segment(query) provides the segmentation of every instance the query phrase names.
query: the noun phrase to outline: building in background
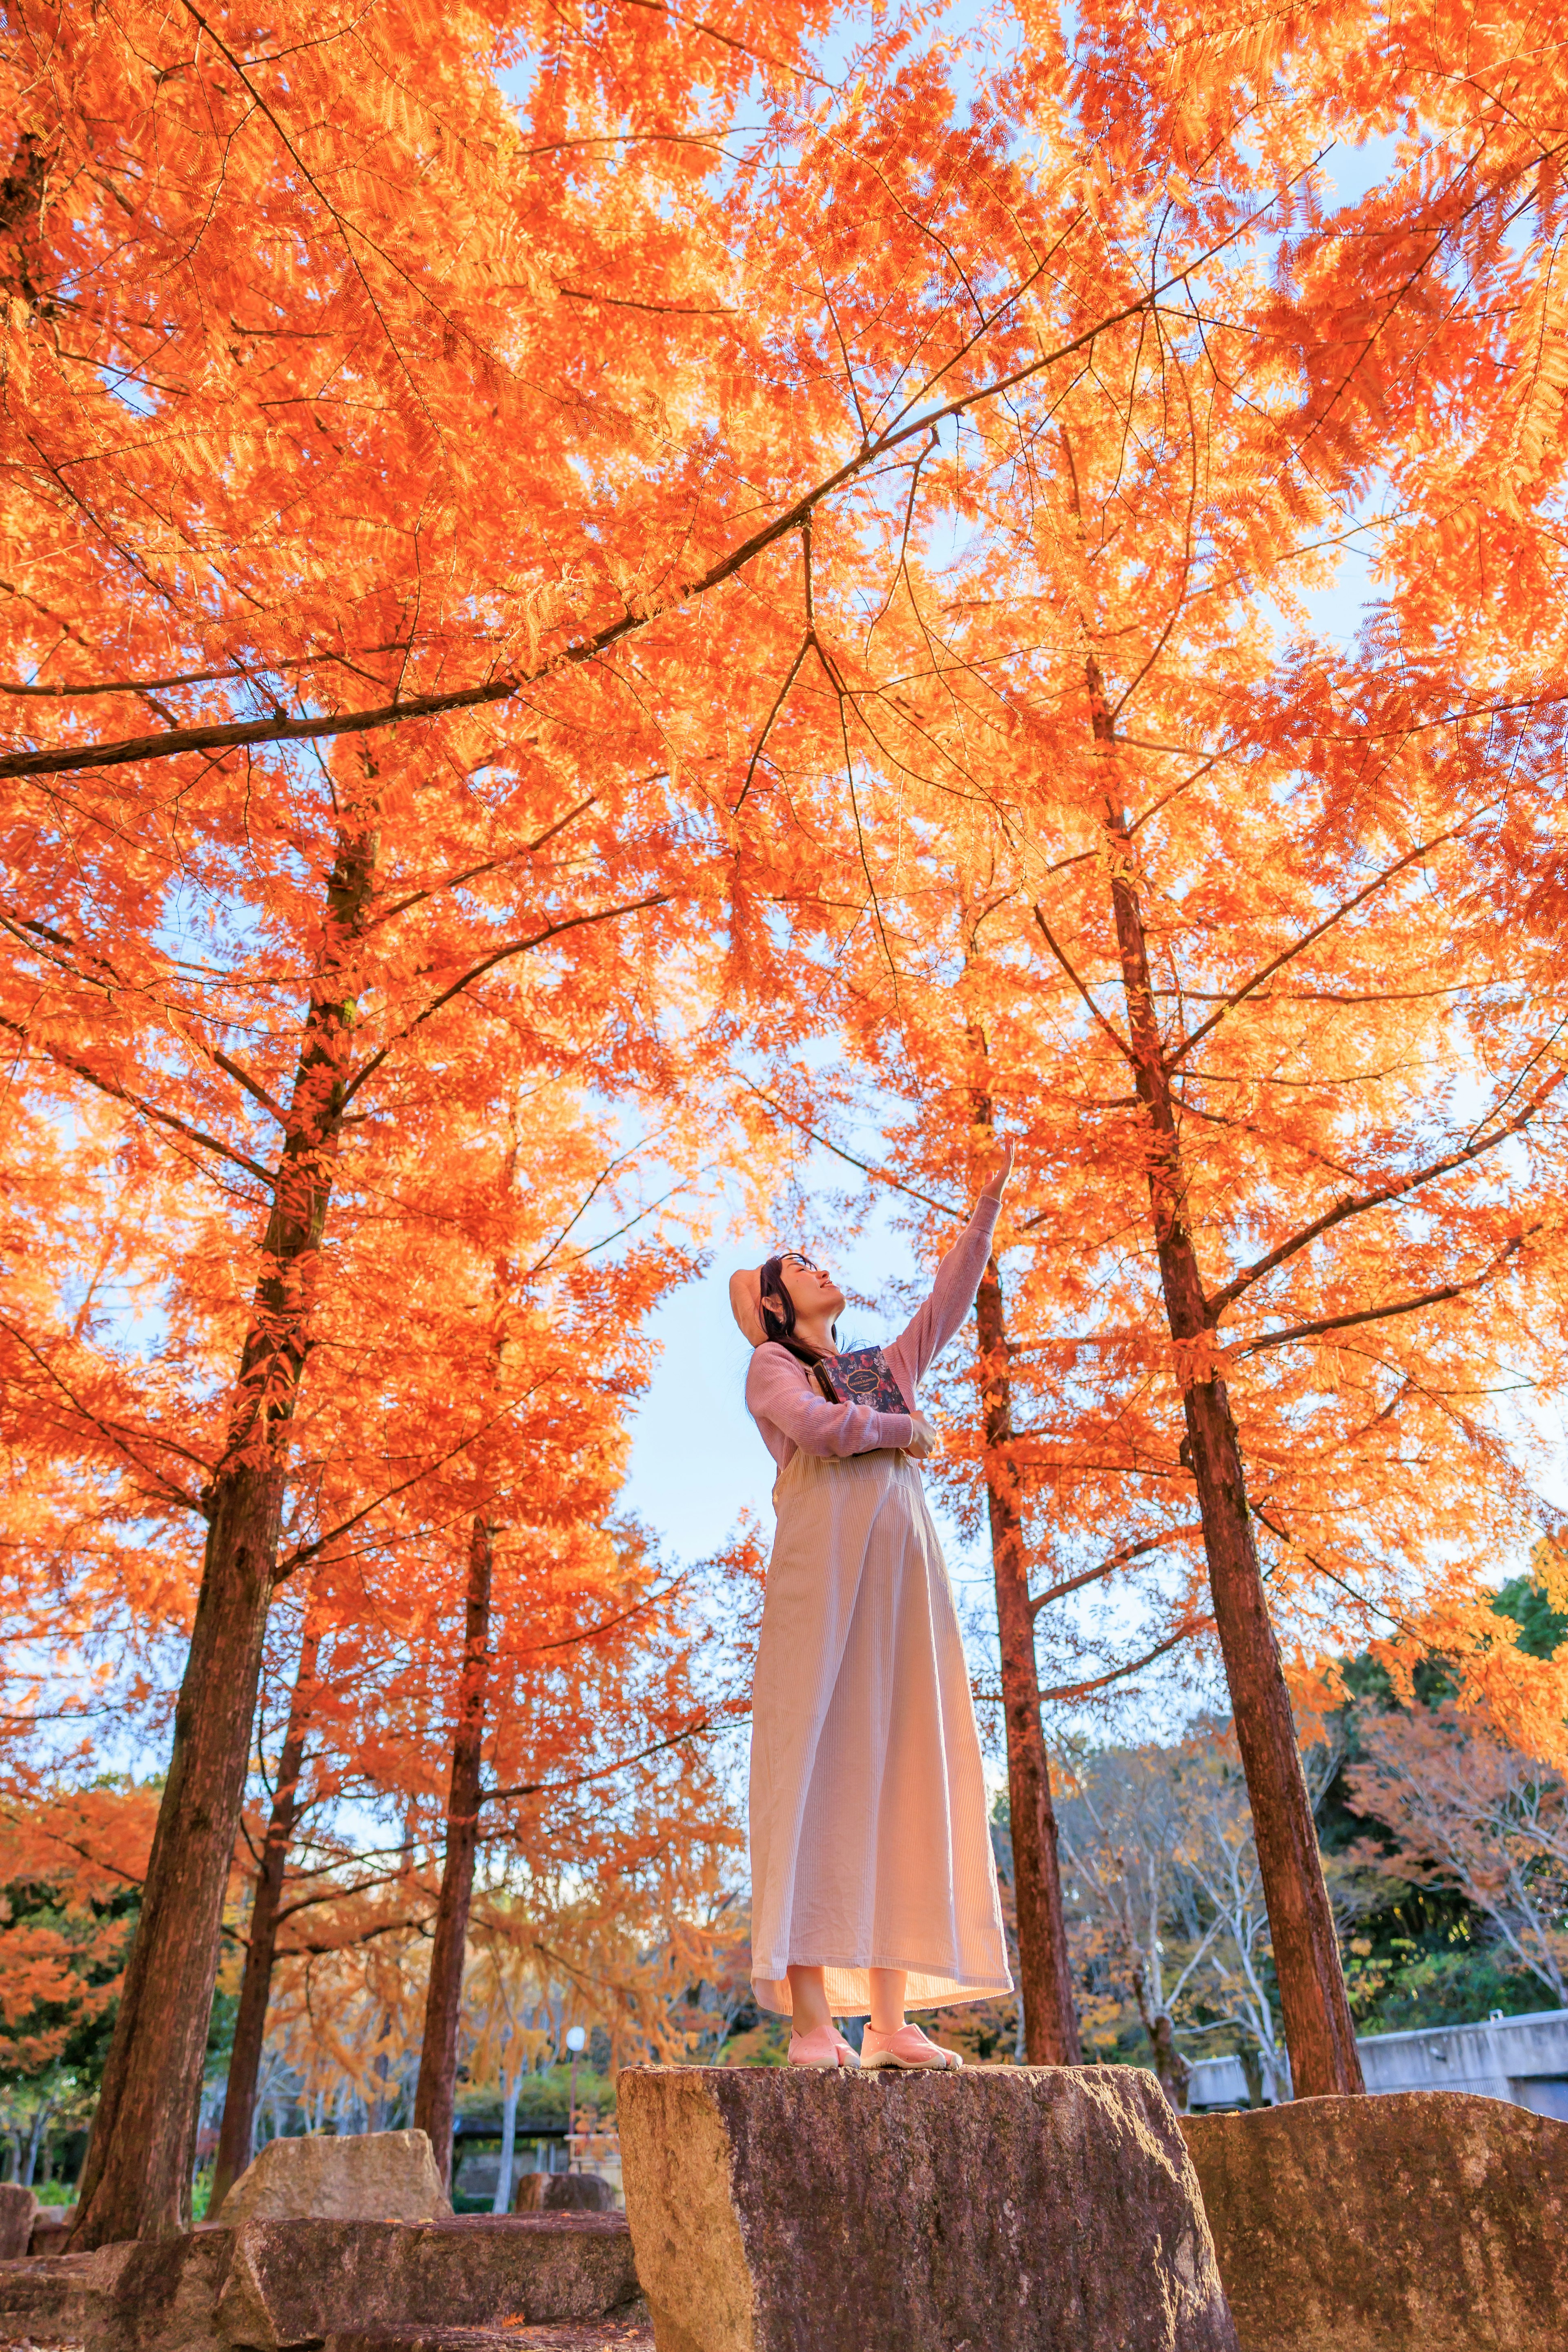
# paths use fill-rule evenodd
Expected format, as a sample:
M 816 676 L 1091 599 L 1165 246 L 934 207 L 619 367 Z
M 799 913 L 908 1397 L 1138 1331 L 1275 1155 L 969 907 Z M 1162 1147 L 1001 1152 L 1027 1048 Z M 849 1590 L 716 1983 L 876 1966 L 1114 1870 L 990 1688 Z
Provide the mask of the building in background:
M 1568 2008 L 1509 2016 L 1497 2011 L 1484 2023 L 1361 2037 L 1358 2042 L 1368 2093 L 1379 2095 L 1413 2090 L 1457 2090 L 1517 2104 L 1539 2115 L 1568 2120 Z M 1187 2093 L 1190 2112 L 1241 2107 L 1249 2104 L 1242 2060 L 1231 2055 L 1195 2062 Z

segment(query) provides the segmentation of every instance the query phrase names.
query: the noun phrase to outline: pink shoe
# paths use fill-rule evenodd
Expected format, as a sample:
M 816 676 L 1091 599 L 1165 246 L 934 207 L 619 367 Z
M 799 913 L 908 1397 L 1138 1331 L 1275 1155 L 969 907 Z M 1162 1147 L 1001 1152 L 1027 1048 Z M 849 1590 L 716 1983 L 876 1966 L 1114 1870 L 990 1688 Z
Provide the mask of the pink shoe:
M 963 2063 L 959 2053 L 934 2045 L 918 2025 L 908 2021 L 891 2034 L 879 2033 L 868 2024 L 863 2036 L 861 2064 L 865 2069 L 959 2070 Z
M 788 2052 L 789 2064 L 824 2069 L 844 2067 L 858 2068 L 861 2062 L 852 2046 L 829 2024 L 797 2037 L 792 2032 Z

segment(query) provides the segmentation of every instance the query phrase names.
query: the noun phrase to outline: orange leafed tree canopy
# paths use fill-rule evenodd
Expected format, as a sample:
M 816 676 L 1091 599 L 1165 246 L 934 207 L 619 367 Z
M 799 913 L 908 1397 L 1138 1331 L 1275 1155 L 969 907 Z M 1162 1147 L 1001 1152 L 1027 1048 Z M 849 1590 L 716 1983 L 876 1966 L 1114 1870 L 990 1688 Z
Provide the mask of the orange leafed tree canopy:
M 843 12 L 824 0 L 693 14 L 633 0 L 580 6 L 79 9 L 21 0 L 0 66 L 8 173 L 0 188 L 0 1028 L 9 1046 L 0 1360 L 12 1409 L 0 1576 L 23 1645 L 16 1770 L 35 1775 L 111 1706 L 166 1740 L 174 1685 L 226 1695 L 182 1716 L 87 2198 L 89 2237 L 173 2225 L 190 2170 L 184 2108 L 211 1970 L 159 1889 L 179 1878 L 215 1918 L 228 1885 L 264 1658 L 287 1679 L 297 1612 L 326 1612 L 320 1769 L 401 1807 L 408 1845 L 437 1832 L 459 1652 L 467 1529 L 499 1529 L 493 1786 L 541 1790 L 691 1731 L 697 1632 L 636 1536 L 609 1532 L 652 1306 L 695 1267 L 714 1168 L 744 1159 L 757 1197 L 811 1135 L 866 1163 L 933 1255 L 999 1126 L 1025 1145 L 999 1251 L 1000 1337 L 951 1381 L 954 1499 L 1016 1502 L 1050 1696 L 1111 1687 L 1142 1659 L 1218 1643 L 1236 1688 L 1240 1621 L 1217 1605 L 1218 1492 L 1268 1673 L 1350 1644 L 1440 1645 L 1535 1755 L 1561 1756 L 1561 1670 L 1516 1654 L 1484 1603 L 1502 1553 L 1552 1517 L 1540 1433 L 1563 1388 L 1563 55 L 1550 14 L 1338 5 L 1267 24 L 1158 5 Z M 623 1857 L 679 1817 L 706 1892 L 726 1834 L 696 1765 L 605 1816 Z M 551 1679 L 526 1664 L 601 1609 L 616 1629 Z M 1324 602 L 1346 550 L 1370 560 L 1360 633 Z M 549 1871 L 560 1822 L 496 1813 Z M 1127 1584 L 1127 1639 L 1108 1645 L 1093 1612 Z M 220 1823 L 198 1859 L 178 1822 Z

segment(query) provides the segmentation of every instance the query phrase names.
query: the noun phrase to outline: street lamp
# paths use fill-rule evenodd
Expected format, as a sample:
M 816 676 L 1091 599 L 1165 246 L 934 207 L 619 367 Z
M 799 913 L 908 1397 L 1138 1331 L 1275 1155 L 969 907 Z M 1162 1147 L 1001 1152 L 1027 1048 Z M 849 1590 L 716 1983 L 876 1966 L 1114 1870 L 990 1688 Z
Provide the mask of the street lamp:
M 574 2025 L 567 2032 L 565 2038 L 566 2046 L 572 2056 L 568 2145 L 568 2171 L 572 2170 L 575 2161 L 576 2123 L 576 2079 L 578 2057 L 585 2047 L 587 2036 L 582 2025 Z

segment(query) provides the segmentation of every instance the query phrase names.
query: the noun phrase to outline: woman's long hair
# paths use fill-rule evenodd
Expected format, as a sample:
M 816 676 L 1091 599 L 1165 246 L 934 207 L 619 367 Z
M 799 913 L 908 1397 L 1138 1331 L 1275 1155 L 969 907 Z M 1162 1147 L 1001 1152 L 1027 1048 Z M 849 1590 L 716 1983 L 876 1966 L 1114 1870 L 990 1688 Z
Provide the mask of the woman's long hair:
M 797 1337 L 795 1309 L 783 1279 L 784 1254 L 770 1256 L 762 1266 L 759 1282 L 759 1305 L 761 1319 L 767 1338 L 783 1346 L 811 1371 L 819 1389 L 829 1402 L 841 1402 L 826 1371 L 820 1354 Z M 833 1337 L 837 1341 L 837 1326 L 833 1326 Z

